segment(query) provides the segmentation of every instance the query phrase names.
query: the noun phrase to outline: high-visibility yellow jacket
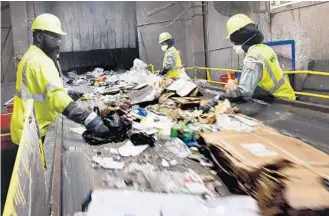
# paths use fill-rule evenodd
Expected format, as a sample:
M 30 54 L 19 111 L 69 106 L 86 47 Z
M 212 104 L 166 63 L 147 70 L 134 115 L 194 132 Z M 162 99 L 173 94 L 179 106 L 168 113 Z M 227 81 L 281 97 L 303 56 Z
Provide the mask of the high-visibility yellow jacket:
M 294 100 L 296 99 L 294 91 L 290 84 L 288 77 L 283 72 L 281 68 L 276 54 L 272 48 L 264 44 L 258 44 L 249 48 L 246 57 L 252 57 L 258 60 L 263 66 L 263 71 L 262 78 L 258 84 L 258 86 L 265 90 L 269 92 L 274 96 L 280 98 L 290 100 Z
M 169 48 L 165 53 L 163 61 L 163 68 L 170 68 L 170 70 L 163 76 L 170 78 L 176 78 L 180 77 L 181 73 L 182 64 L 180 54 L 178 50 L 174 47 L 173 46 Z
M 40 129 L 41 137 L 45 136 L 49 124 L 54 122 L 58 113 L 62 113 L 64 110 L 72 100 L 65 89 L 64 89 L 62 80 L 59 75 L 59 73 L 52 59 L 51 59 L 40 49 L 37 46 L 31 45 L 26 53 L 25 53 L 18 66 L 16 82 L 16 94 L 14 98 L 14 108 L 11 120 L 11 124 L 10 128 L 12 141 L 14 143 L 19 144 L 22 133 L 24 122 L 24 116 L 27 99 L 33 99 L 36 117 Z

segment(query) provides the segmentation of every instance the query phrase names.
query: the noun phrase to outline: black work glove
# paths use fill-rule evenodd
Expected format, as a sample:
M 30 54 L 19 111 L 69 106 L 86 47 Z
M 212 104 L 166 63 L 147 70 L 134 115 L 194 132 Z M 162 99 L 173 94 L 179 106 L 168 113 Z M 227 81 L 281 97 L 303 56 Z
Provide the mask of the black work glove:
M 79 105 L 75 102 L 71 102 L 65 109 L 63 112 L 63 116 L 64 115 L 71 120 L 77 123 L 85 125 L 87 129 L 87 131 L 89 131 L 94 134 L 95 137 L 104 137 L 109 136 L 110 131 L 109 130 L 109 129 L 104 123 L 100 116 L 98 116 L 95 112 L 91 112 L 78 106 Z
M 164 67 L 161 71 L 160 69 L 159 75 L 163 76 L 164 75 L 168 72 L 168 71 L 170 71 L 165 68 Z
M 85 121 L 85 125 L 88 131 L 92 132 L 94 135 L 94 136 L 103 138 L 109 135 L 110 132 L 109 129 L 104 123 L 100 116 L 99 117 L 96 113 L 92 112 L 87 118 Z
M 210 112 L 209 111 L 210 109 L 218 104 L 220 99 L 223 100 L 225 99 L 225 95 L 224 93 L 220 93 L 217 95 L 208 103 L 206 105 L 200 106 L 200 108 L 203 112 L 204 113 Z
M 68 90 L 68 95 L 75 101 L 82 97 L 83 95 L 84 94 L 76 91 L 70 90 Z

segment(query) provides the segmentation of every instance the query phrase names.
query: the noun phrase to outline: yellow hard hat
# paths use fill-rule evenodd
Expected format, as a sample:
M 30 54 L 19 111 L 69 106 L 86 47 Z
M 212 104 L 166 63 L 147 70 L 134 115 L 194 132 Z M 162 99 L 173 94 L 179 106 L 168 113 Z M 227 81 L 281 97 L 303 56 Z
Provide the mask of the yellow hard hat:
M 237 31 L 249 24 L 254 24 L 254 22 L 247 16 L 243 14 L 237 14 L 233 16 L 228 20 L 227 25 L 228 37 L 227 35 L 226 39 L 229 39 L 232 34 Z
M 61 27 L 61 23 L 58 17 L 52 14 L 46 13 L 45 13 L 35 17 L 37 18 L 33 21 L 31 30 L 33 31 L 36 30 L 43 30 L 55 33 L 61 35 L 66 35 L 66 33 L 62 31 Z
M 160 44 L 169 39 L 173 39 L 172 38 L 171 34 L 167 32 L 164 32 L 160 34 L 159 37 L 159 44 Z

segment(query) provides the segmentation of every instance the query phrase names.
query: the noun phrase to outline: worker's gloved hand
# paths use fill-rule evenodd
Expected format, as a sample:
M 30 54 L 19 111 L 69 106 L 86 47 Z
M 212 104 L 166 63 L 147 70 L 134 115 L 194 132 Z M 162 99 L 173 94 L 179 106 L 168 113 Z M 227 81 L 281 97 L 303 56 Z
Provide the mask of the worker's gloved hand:
M 221 92 L 215 96 L 215 99 L 220 100 L 225 100 L 226 98 L 226 94 L 223 92 Z
M 68 89 L 68 95 L 75 101 L 82 97 L 83 95 L 83 93 L 78 92 L 71 89 Z
M 238 86 L 234 80 L 228 80 L 227 85 L 225 87 L 227 90 L 232 91 L 236 91 L 238 87 Z
M 158 75 L 161 75 L 162 76 L 166 74 L 169 70 L 168 70 L 165 68 L 163 68 L 163 69 L 159 71 Z
M 224 93 L 220 93 L 214 97 L 210 102 L 205 105 L 201 106 L 200 108 L 203 112 L 204 113 L 210 112 L 209 111 L 210 109 L 215 106 L 219 103 L 219 100 L 223 100 L 225 99 L 225 95 Z
M 103 138 L 109 135 L 110 132 L 109 129 L 104 123 L 100 116 L 98 116 L 95 112 L 91 112 L 84 122 L 86 127 L 88 131 L 91 131 L 94 135 L 94 136 Z
M 209 110 L 213 107 L 208 104 L 207 104 L 202 106 L 201 105 L 200 110 L 204 111 L 202 112 L 205 113 L 209 112 Z

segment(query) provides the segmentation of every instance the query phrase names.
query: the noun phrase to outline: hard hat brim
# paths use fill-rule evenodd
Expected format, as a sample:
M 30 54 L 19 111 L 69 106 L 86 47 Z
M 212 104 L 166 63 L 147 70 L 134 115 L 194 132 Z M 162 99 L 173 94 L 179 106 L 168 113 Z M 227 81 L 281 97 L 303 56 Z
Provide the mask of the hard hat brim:
M 47 31 L 55 33 L 59 35 L 65 36 L 66 34 L 67 36 L 67 33 L 62 31 L 51 31 L 43 29 L 41 29 L 31 28 L 31 31 L 39 30 L 42 31 Z
M 62 31 L 63 32 L 58 33 L 63 36 L 67 35 L 67 33 Z

